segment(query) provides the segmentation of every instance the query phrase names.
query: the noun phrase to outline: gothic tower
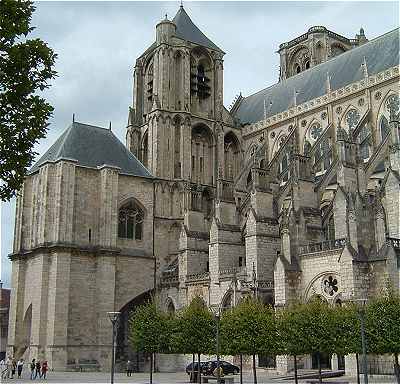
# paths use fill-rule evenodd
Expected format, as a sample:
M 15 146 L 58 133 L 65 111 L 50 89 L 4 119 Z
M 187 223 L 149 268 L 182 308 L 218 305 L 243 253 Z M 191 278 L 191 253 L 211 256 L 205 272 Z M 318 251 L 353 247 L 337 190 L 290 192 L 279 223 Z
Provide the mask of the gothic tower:
M 137 153 L 140 159 L 156 177 L 170 180 L 175 179 L 189 180 L 200 184 L 213 185 L 215 181 L 215 170 L 213 166 L 215 158 L 215 125 L 222 117 L 222 60 L 224 53 L 193 24 L 182 5 L 173 20 L 163 19 L 156 27 L 156 41 L 137 59 L 134 74 L 133 107 L 130 112 L 127 135 L 127 146 L 133 153 Z M 140 131 L 139 141 L 137 138 Z

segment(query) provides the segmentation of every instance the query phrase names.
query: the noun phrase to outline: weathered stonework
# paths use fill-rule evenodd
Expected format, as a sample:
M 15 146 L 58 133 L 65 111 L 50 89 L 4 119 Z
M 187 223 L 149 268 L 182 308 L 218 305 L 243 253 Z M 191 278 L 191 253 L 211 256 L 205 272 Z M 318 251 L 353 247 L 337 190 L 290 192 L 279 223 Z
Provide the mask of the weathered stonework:
M 111 324 L 107 318 L 107 311 L 122 311 L 117 362 L 136 356 L 142 369 L 148 363 L 144 357 L 135 355 L 127 341 L 129 312 L 155 292 L 162 307 L 169 312 L 181 309 L 196 296 L 201 296 L 206 305 L 220 305 L 225 308 L 235 305 L 246 295 L 255 295 L 266 303 L 281 307 L 317 296 L 333 304 L 382 294 L 390 286 L 399 291 L 400 214 L 399 66 L 388 59 L 373 64 L 381 45 L 396 43 L 395 30 L 368 43 L 362 31 L 355 39 L 348 39 L 320 27 L 313 27 L 304 35 L 280 46 L 281 64 L 280 82 L 254 95 L 238 98 L 229 110 L 223 106 L 223 52 L 200 32 L 181 6 L 173 21 L 164 20 L 156 26 L 156 41 L 137 59 L 134 74 L 134 99 L 129 111 L 125 150 L 114 141 L 111 155 L 106 145 L 98 149 L 105 154 L 95 165 L 83 155 L 56 157 L 48 152 L 27 177 L 17 199 L 13 265 L 9 336 L 9 349 L 17 356 L 46 358 L 54 369 L 64 369 L 80 359 L 96 360 L 102 369 L 107 369 L 110 359 Z M 112 132 L 74 122 L 69 135 L 83 135 L 87 130 L 108 140 Z M 160 370 L 184 362 L 182 356 L 159 357 Z M 351 79 L 339 72 L 325 73 L 328 66 L 333 72 L 341 59 L 349 67 L 347 72 L 355 74 Z M 291 369 L 292 361 L 280 355 L 275 366 L 280 371 Z M 299 359 L 305 369 L 313 367 L 310 356 Z M 312 93 L 320 78 L 323 72 L 323 90 Z M 296 75 L 296 63 L 300 63 L 300 73 Z M 127 211 L 130 218 L 121 226 Z M 349 369 L 354 366 L 349 356 Z

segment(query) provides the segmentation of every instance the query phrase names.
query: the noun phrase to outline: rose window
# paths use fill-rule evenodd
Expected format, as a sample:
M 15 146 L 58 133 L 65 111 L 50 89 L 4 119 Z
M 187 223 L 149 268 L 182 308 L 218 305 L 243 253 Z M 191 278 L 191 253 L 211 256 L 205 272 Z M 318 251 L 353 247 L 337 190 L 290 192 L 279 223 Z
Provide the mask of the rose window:
M 351 129 L 356 127 L 360 119 L 360 114 L 356 109 L 352 109 L 347 113 L 346 117 L 346 121 L 348 125 L 349 128 Z
M 322 133 L 322 129 L 320 125 L 318 124 L 314 124 L 311 126 L 310 133 L 311 137 L 315 140 L 317 140 L 321 134 Z
M 323 289 L 326 294 L 330 296 L 334 296 L 334 295 L 338 290 L 338 283 L 337 279 L 332 276 L 330 276 L 323 280 Z

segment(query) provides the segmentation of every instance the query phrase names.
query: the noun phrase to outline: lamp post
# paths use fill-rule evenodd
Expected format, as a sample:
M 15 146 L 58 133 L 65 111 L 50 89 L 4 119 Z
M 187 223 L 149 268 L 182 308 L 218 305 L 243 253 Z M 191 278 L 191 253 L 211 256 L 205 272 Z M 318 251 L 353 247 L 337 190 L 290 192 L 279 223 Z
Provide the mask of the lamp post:
M 217 384 L 220 384 L 220 356 L 219 351 L 220 349 L 219 332 L 221 310 L 220 305 L 214 305 L 210 307 L 215 317 L 216 321 L 216 345 L 217 365 Z
M 120 312 L 107 312 L 109 318 L 112 324 L 112 350 L 111 371 L 111 384 L 114 384 L 114 380 L 115 360 L 115 351 L 116 327 L 120 314 Z

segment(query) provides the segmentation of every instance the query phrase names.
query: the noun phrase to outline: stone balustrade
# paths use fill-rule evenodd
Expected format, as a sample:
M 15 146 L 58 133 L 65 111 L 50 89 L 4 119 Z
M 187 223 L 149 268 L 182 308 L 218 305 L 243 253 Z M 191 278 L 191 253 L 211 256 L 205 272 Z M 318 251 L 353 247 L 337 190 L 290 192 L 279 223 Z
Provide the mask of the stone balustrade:
M 299 246 L 299 254 L 303 254 L 319 252 L 336 249 L 343 248 L 346 244 L 346 238 L 343 238 L 339 239 L 324 241 L 317 243 L 312 243 L 305 245 Z
M 239 275 L 246 274 L 246 267 L 244 266 L 240 267 L 231 267 L 227 268 L 219 269 L 219 274 L 220 276 L 233 275 L 235 274 Z
M 201 281 L 205 280 L 209 280 L 210 277 L 209 272 L 203 272 L 199 273 L 191 274 L 186 275 L 186 281 L 188 282 Z

